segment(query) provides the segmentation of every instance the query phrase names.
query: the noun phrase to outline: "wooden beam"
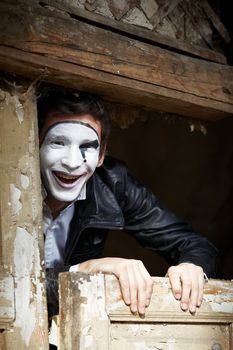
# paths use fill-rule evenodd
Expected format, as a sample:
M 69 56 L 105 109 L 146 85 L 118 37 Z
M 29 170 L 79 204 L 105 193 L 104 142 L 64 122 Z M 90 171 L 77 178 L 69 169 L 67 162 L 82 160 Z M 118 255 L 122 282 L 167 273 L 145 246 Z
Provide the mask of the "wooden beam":
M 14 320 L 15 316 L 15 301 L 14 284 L 14 280 L 12 275 L 8 272 L 1 268 L 0 269 L 0 329 L 4 329 L 9 328 Z
M 195 46 L 181 40 L 168 37 L 149 30 L 132 25 L 129 25 L 107 17 L 75 7 L 74 3 L 70 4 L 61 0 L 42 0 L 41 4 L 47 5 L 53 8 L 61 11 L 72 17 L 93 25 L 128 37 L 142 42 L 160 47 L 168 50 L 172 50 L 175 52 L 187 55 L 191 57 L 196 57 L 223 64 L 227 64 L 227 59 L 222 53 L 212 50 L 206 49 L 196 45 Z M 159 18 L 155 14 L 155 22 L 169 14 L 180 1 L 181 0 L 176 0 L 176 3 L 172 3 L 171 6 L 163 5 L 158 13 Z M 168 5 L 171 1 L 167 1 Z
M 2 35 L 0 39 L 0 66 L 5 70 L 24 75 L 37 78 L 44 73 L 45 80 L 74 88 L 101 93 L 106 99 L 130 104 L 146 109 L 172 113 L 195 118 L 210 120 L 220 119 L 233 114 L 233 67 L 213 63 L 173 53 L 163 49 L 134 40 L 122 35 L 108 31 L 66 16 L 40 6 L 23 4 L 13 6 L 5 3 L 0 4 L 1 16 L 0 28 Z
M 0 327 L 5 330 L 1 333 L 1 342 L 4 337 L 5 349 L 11 350 L 36 349 L 48 349 L 48 336 L 46 298 L 45 294 L 44 273 L 42 262 L 42 251 L 43 233 L 41 229 L 42 225 L 41 191 L 37 129 L 36 104 L 30 89 L 19 92 L 13 85 L 11 91 L 0 89 L 0 200 L 1 213 L 2 217 L 0 230 L 1 240 L 1 264 L 5 268 L 0 270 L 0 295 L 1 299 L 0 312 Z
M 213 26 L 218 32 L 227 45 L 228 45 L 231 43 L 231 39 L 230 35 L 228 31 L 224 25 L 220 20 L 207 0 L 198 0 L 198 2 L 199 6 L 203 8 L 207 17 L 211 22 Z

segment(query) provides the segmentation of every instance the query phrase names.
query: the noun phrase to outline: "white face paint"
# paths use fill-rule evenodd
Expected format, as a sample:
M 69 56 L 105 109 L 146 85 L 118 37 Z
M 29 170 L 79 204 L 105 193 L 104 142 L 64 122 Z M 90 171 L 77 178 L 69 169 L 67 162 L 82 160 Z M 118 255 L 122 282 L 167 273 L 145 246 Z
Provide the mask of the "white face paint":
M 63 202 L 70 202 L 76 200 L 87 181 L 94 172 L 99 162 L 99 148 L 100 142 L 97 132 L 87 123 L 79 121 L 64 121 L 56 124 L 49 128 L 40 148 L 40 152 L 41 170 L 43 183 L 47 191 L 57 200 Z

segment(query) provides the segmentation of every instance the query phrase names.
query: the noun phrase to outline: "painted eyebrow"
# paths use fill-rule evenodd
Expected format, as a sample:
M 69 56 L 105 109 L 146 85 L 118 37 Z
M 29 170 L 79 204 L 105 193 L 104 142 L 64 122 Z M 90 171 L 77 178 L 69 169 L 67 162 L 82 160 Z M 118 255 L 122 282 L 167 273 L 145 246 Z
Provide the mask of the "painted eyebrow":
M 95 149 L 97 149 L 99 147 L 99 143 L 98 140 L 93 140 L 95 141 L 91 141 L 83 142 L 80 147 L 83 148 L 87 147 L 91 147 Z
M 67 120 L 63 121 L 57 122 L 49 126 L 44 135 L 42 142 L 43 142 L 43 141 L 50 130 L 57 125 L 62 124 L 79 124 L 87 127 L 94 131 L 98 138 L 99 140 L 99 136 L 96 130 L 89 124 L 81 121 L 77 121 L 71 120 L 70 121 Z
M 49 137 L 48 135 L 47 142 L 62 141 L 67 141 L 69 140 L 66 136 L 62 135 L 50 135 Z

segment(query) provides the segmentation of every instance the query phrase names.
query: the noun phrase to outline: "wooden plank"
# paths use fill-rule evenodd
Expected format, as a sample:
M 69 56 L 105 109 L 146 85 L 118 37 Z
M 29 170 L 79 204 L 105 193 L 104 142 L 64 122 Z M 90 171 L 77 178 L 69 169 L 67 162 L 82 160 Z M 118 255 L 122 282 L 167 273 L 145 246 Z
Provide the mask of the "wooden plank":
M 200 323 L 233 323 L 233 282 L 218 280 L 209 280 L 209 282 L 205 284 L 204 293 L 204 301 L 200 309 L 197 310 L 195 317 L 191 314 L 187 312 L 183 312 L 180 308 L 180 302 L 174 299 L 168 278 L 156 277 L 154 279 L 154 290 L 150 306 L 144 319 L 136 318 L 131 314 L 121 298 L 121 294 L 118 282 L 113 276 L 112 278 L 106 277 L 106 309 L 111 321 L 122 321 L 147 322 L 171 322 Z
M 12 275 L 8 272 L 1 269 L 0 272 L 0 329 L 10 328 L 9 327 L 12 323 L 15 317 L 15 308 L 14 297 L 15 299 L 14 290 L 14 280 Z
M 233 307 L 233 281 L 209 280 L 204 289 L 204 301 L 201 307 L 194 315 L 180 310 L 180 303 L 173 297 L 168 278 L 154 277 L 154 289 L 151 303 L 143 318 L 131 313 L 129 308 L 123 303 L 118 281 L 114 276 L 101 274 L 93 275 L 88 275 L 81 273 L 61 273 L 60 278 L 60 349 L 118 350 L 124 349 L 133 350 L 159 349 L 168 350 L 173 349 L 186 350 L 187 346 L 191 350 L 202 349 L 200 350 L 218 349 L 231 350 L 232 339 Z
M 61 273 L 59 279 L 60 280 L 59 287 L 60 329 L 60 335 L 59 350 L 86 349 L 92 349 L 105 350 L 109 349 L 108 329 L 109 325 L 109 321 L 105 309 L 105 282 L 103 274 L 93 275 L 88 275 L 81 273 L 79 275 L 71 273 Z
M 156 28 L 159 23 L 174 10 L 177 6 L 182 0 L 173 0 L 172 2 L 169 0 L 165 0 L 162 5 L 161 4 L 158 10 L 152 18 L 152 22 L 155 27 Z
M 46 4 L 62 11 L 74 17 L 81 21 L 87 22 L 101 28 L 120 34 L 127 36 L 129 38 L 135 39 L 142 42 L 153 45 L 179 53 L 183 53 L 192 57 L 196 57 L 215 62 L 224 64 L 228 64 L 226 58 L 223 54 L 213 50 L 205 49 L 199 46 L 195 46 L 181 40 L 175 40 L 152 31 L 123 23 L 92 12 L 87 11 L 76 7 L 74 3 L 72 5 L 67 2 L 60 0 L 43 0 L 42 4 Z M 163 16 L 164 12 L 163 10 L 159 15 Z M 174 6 L 172 3 L 172 10 Z M 166 11 L 166 15 L 169 13 Z M 164 5 L 162 8 L 164 9 Z
M 108 100 L 122 103 L 143 109 L 182 115 L 182 116 L 207 120 L 212 121 L 231 116 L 233 112 L 231 104 L 221 102 L 197 97 L 191 94 L 184 94 L 178 91 L 172 91 L 172 94 L 168 89 L 155 85 L 112 74 L 75 64 L 63 62 L 56 59 L 34 54 L 25 53 L 20 50 L 8 48 L 4 46 L 0 46 L 0 65 L 4 70 L 26 76 L 36 80 L 43 80 L 70 88 L 98 93 Z
M 91 79 L 95 80 L 96 92 L 104 90 L 104 95 L 119 102 L 120 90 L 131 90 L 129 96 L 125 95 L 124 99 L 137 106 L 194 117 L 212 119 L 217 119 L 233 114 L 233 67 L 203 61 L 171 53 L 165 50 L 141 43 L 118 34 L 80 22 L 75 19 L 65 18 L 48 9 L 34 6 L 11 6 L 7 4 L 0 4 L 0 8 L 2 12 L 0 28 L 2 33 L 1 44 L 1 55 L 0 64 L 2 69 L 25 75 L 30 76 L 37 70 L 37 77 L 43 68 L 49 68 L 47 75 L 49 81 L 62 81 L 79 89 L 88 85 Z M 80 75 L 84 78 L 78 83 Z M 19 50 L 13 52 L 11 48 Z M 137 98 L 141 92 L 141 99 Z M 67 76 L 66 69 L 70 71 Z
M 216 14 L 213 9 L 210 5 L 207 0 L 199 0 L 198 2 L 200 7 L 202 7 L 205 12 L 206 16 L 208 17 L 212 24 L 218 32 L 228 46 L 231 42 L 231 38 L 230 35 L 228 31 L 220 20 L 218 16 Z
M 137 349 L 144 350 L 158 350 L 156 349 L 163 350 L 198 350 L 231 350 L 229 343 L 229 326 L 209 325 L 208 324 L 202 325 L 178 324 L 138 324 L 112 323 L 110 329 L 110 341 L 111 347 L 108 349 L 115 350 L 123 350 L 121 349 L 133 350 Z
M 47 315 L 44 280 L 44 271 L 41 258 L 43 237 L 42 229 L 41 189 L 39 165 L 37 128 L 36 105 L 30 86 L 20 87 L 9 83 L 9 89 L 0 90 L 0 168 L 0 203 L 2 217 L 1 228 L 1 237 L 2 263 L 5 271 L 11 274 L 14 279 L 14 288 L 12 288 L 13 281 L 9 274 L 6 289 L 6 300 L 9 300 L 9 305 L 11 311 L 9 316 L 10 326 L 1 333 L 7 350 L 40 349 L 48 349 L 48 338 Z M 12 293 L 14 293 L 15 305 L 13 314 Z M 7 286 L 11 286 L 10 290 Z

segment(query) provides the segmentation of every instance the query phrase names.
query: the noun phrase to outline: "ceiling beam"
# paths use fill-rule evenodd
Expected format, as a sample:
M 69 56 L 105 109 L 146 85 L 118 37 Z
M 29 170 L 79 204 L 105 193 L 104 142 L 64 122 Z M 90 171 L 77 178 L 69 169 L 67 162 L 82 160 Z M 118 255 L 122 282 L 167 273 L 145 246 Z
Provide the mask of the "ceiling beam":
M 30 3 L 22 1 L 14 4 L 5 2 L 0 4 L 1 21 L 0 26 L 0 68 L 4 70 L 35 79 L 41 79 L 79 90 L 84 90 L 99 93 L 108 100 L 125 103 L 154 111 L 167 112 L 188 117 L 210 120 L 220 119 L 233 114 L 233 68 L 229 66 L 215 63 L 171 52 L 154 45 L 144 43 L 137 40 L 82 21 L 76 18 L 72 18 L 63 12 L 54 11 L 50 8 L 38 6 L 36 1 Z

